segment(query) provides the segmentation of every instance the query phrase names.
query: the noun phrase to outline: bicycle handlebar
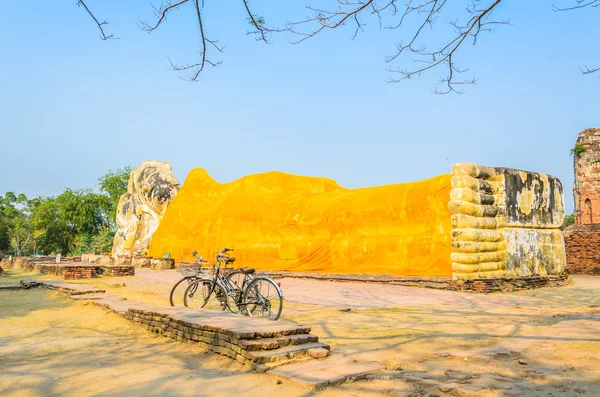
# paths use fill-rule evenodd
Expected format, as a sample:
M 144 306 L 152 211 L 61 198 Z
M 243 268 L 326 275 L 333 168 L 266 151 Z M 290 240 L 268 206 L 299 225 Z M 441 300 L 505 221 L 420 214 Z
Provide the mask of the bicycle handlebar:
M 201 264 L 202 263 L 209 263 L 209 261 L 205 259 L 198 255 L 197 251 L 194 251 L 192 254 L 192 256 L 195 256 Z

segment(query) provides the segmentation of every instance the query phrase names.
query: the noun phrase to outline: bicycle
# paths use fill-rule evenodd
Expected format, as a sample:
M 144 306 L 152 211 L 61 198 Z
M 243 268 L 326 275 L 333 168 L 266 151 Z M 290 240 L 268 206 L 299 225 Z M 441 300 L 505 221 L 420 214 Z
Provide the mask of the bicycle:
M 191 254 L 198 259 L 189 267 L 180 267 L 179 271 L 184 277 L 177 282 L 172 288 L 170 294 L 170 305 L 175 307 L 175 297 L 180 295 L 176 294 L 177 289 L 180 285 L 184 285 L 187 288 L 193 282 L 204 277 L 209 277 L 204 274 L 202 263 L 209 263 L 209 261 L 205 260 L 201 257 L 200 257 L 196 251 Z
M 189 285 L 184 294 L 184 304 L 188 307 L 204 308 L 210 302 L 210 298 L 214 293 L 217 303 L 217 307 L 221 310 L 227 309 L 232 312 L 250 316 L 260 316 L 274 321 L 278 320 L 281 315 L 283 307 L 283 295 L 278 283 L 265 276 L 255 276 L 255 269 L 243 268 L 227 273 L 227 265 L 235 262 L 235 258 L 225 255 L 234 249 L 224 248 L 217 255 L 215 264 L 213 265 L 214 273 L 212 280 L 196 280 Z

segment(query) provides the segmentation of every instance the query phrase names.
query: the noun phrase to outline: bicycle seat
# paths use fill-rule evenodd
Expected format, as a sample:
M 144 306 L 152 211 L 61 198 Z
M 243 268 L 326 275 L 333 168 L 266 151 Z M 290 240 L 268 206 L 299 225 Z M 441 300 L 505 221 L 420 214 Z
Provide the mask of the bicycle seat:
M 255 269 L 253 268 L 241 268 L 240 271 L 242 274 L 250 274 L 255 273 Z
M 235 262 L 235 258 L 231 257 L 228 257 L 225 262 L 227 264 L 233 263 Z

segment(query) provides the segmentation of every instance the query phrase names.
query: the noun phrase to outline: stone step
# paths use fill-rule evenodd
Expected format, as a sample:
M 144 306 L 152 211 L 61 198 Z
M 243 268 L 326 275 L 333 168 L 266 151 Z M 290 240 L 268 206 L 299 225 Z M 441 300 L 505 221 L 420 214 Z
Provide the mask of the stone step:
M 88 293 L 90 294 L 70 295 L 70 299 L 82 301 L 85 300 L 96 300 L 107 299 L 107 295 L 104 293 Z M 119 300 L 124 300 L 123 298 L 119 298 Z
M 291 345 L 297 345 L 309 343 L 314 343 L 318 342 L 318 336 L 306 333 L 308 334 L 298 334 L 285 336 L 276 338 L 279 343 L 280 347 Z
M 377 362 L 355 360 L 350 357 L 335 355 L 326 360 L 315 360 L 291 364 L 269 370 L 267 373 L 283 379 L 295 382 L 309 388 L 320 389 L 329 386 L 338 385 L 347 381 L 363 379 L 369 375 L 381 371 L 385 368 Z
M 274 323 L 276 324 L 271 324 L 254 328 L 255 338 L 274 338 L 278 337 L 295 335 L 308 334 L 311 332 L 311 327 L 304 326 L 295 324 L 288 324 Z M 272 321 L 266 320 L 270 322 Z
M 23 289 L 23 286 L 20 284 L 6 284 L 4 285 L 0 285 L 0 290 L 16 290 Z
M 252 340 L 240 340 L 240 347 L 248 351 L 271 350 L 286 346 L 318 342 L 318 337 L 311 334 L 294 334 L 296 335 L 291 335 L 272 338 L 260 338 Z
M 45 280 L 40 282 L 43 286 L 52 289 L 57 289 L 61 291 L 69 293 L 73 295 L 77 295 L 97 293 L 103 293 L 106 291 L 101 289 L 94 286 L 89 285 L 77 284 L 59 281 L 49 280 Z
M 329 346 L 322 343 L 304 343 L 306 344 L 295 345 L 291 345 L 271 350 L 250 351 L 246 351 L 242 354 L 253 362 L 258 364 L 277 363 L 288 362 L 298 358 L 306 357 L 310 356 L 310 349 L 322 349 L 329 350 Z

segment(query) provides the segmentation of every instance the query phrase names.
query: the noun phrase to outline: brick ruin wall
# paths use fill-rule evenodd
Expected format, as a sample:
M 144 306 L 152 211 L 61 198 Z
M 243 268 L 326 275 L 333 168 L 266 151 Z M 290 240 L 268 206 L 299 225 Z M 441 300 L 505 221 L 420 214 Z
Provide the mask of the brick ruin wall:
M 574 147 L 584 150 L 574 154 L 574 172 L 575 180 L 573 188 L 574 196 L 574 208 L 575 224 L 564 231 L 565 248 L 567 261 L 567 270 L 572 274 L 600 274 L 600 128 L 592 128 L 581 131 Z
M 109 266 L 132 266 L 136 268 L 148 268 L 152 270 L 166 270 L 175 268 L 175 263 L 173 258 L 156 258 L 140 256 L 116 255 L 107 255 L 83 254 L 81 257 L 81 261 L 85 263 L 95 264 Z
M 563 234 L 564 235 L 567 263 L 567 270 L 572 274 L 596 274 L 600 275 L 600 224 L 594 225 L 575 225 L 566 229 Z
M 64 279 L 82 279 L 103 276 L 118 277 L 135 275 L 135 269 L 131 266 L 120 266 L 116 265 L 110 266 L 98 266 L 86 264 L 59 264 L 37 264 L 34 269 L 37 272 L 44 274 L 50 274 L 60 276 Z
M 575 180 L 574 185 L 575 225 L 600 224 L 600 129 L 596 128 L 591 128 L 581 132 L 576 142 L 576 147 L 582 148 L 583 151 L 579 153 L 574 153 L 574 168 Z
M 75 258 L 71 257 L 62 259 L 60 263 L 56 263 L 56 257 L 18 257 L 10 259 L 5 258 L 0 261 L 0 266 L 6 269 L 13 269 L 59 276 L 65 279 L 83 279 L 95 277 L 106 276 L 118 277 L 135 275 L 135 268 L 131 265 L 106 265 L 82 263 L 80 257 Z

